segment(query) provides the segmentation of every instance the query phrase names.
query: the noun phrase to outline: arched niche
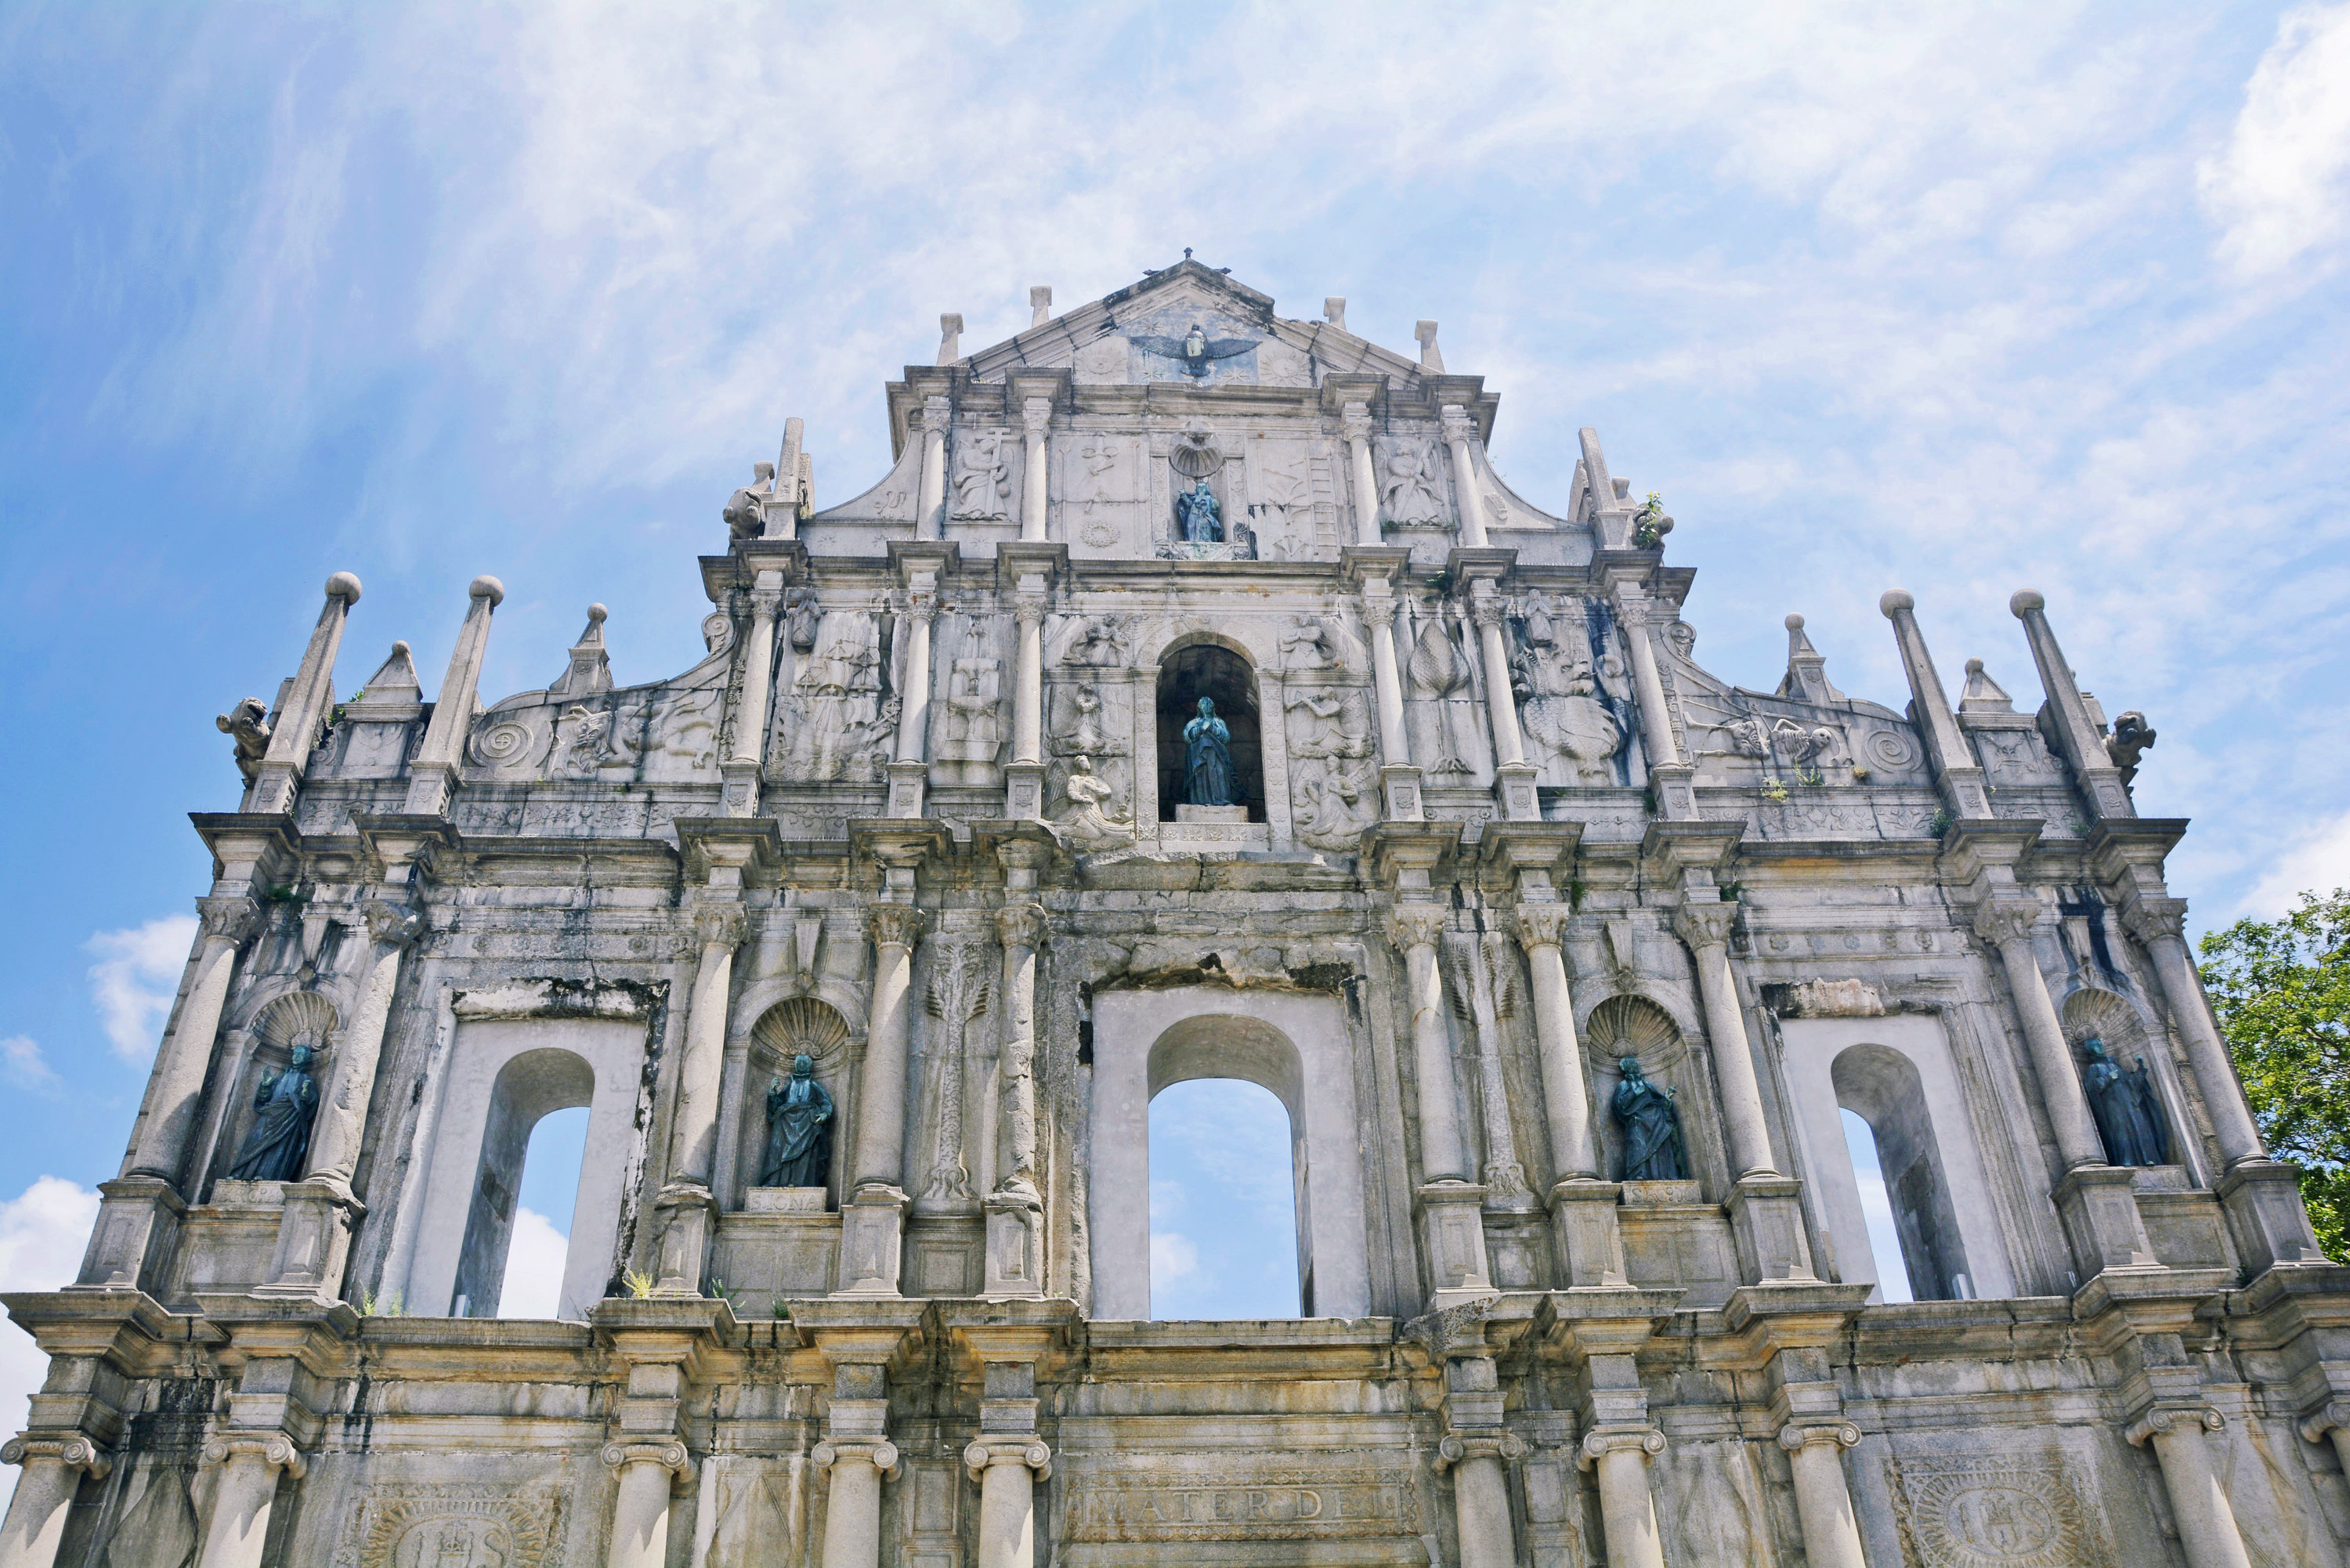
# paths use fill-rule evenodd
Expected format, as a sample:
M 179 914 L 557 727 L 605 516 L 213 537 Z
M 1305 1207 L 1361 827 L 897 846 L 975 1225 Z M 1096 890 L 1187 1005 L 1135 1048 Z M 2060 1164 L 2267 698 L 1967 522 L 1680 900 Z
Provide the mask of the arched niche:
M 1158 667 L 1156 716 L 1159 821 L 1175 821 L 1183 800 L 1187 756 L 1182 730 L 1196 714 L 1200 698 L 1213 699 L 1217 716 L 1228 725 L 1235 784 L 1251 822 L 1267 821 L 1263 730 L 1255 668 L 1245 655 L 1211 639 L 1180 639 L 1162 654 Z
M 744 1189 L 761 1184 L 768 1131 L 766 1096 L 772 1080 L 788 1077 L 795 1055 L 810 1055 L 816 1078 L 835 1102 L 831 1157 L 827 1183 L 827 1208 L 837 1208 L 848 1142 L 852 1030 L 844 1013 L 825 1000 L 806 995 L 787 998 L 765 1009 L 751 1028 L 746 1057 L 736 1167 Z
M 2107 989 L 2084 986 L 2064 1000 L 2061 1012 L 2062 1025 L 2077 1067 L 2086 1064 L 2085 1046 L 2090 1038 L 2101 1039 L 2113 1061 L 2127 1071 L 2142 1057 L 2153 1075 L 2167 1126 L 2168 1160 L 2196 1172 L 2199 1184 L 2202 1182 L 2200 1151 L 2168 1042 L 2127 999 Z
M 1150 1316 L 1149 1105 L 1157 1092 L 1173 1084 L 1202 1078 L 1233 1078 L 1271 1090 L 1289 1113 L 1295 1187 L 1302 1313 L 1308 1316 L 1355 1317 L 1369 1312 L 1368 1240 L 1362 1188 L 1361 1141 L 1345 1014 L 1337 998 L 1317 995 L 1238 992 L 1217 987 L 1102 992 L 1095 1000 L 1091 1140 L 1087 1175 L 1092 1231 L 1093 1316 L 1139 1320 Z
M 239 1047 L 240 1054 L 222 1080 L 227 1086 L 227 1098 L 216 1115 L 217 1129 L 209 1157 L 198 1168 L 224 1178 L 230 1171 L 255 1114 L 252 1104 L 255 1091 L 267 1076 L 287 1067 L 294 1047 L 307 1044 L 314 1054 L 310 1072 L 323 1090 L 329 1056 L 339 1033 L 338 1011 L 328 996 L 316 991 L 299 990 L 281 992 L 256 1009 Z
M 1708 1200 L 1721 1201 L 1727 1192 L 1729 1176 L 1705 1061 L 1692 1050 L 1689 1034 L 1663 1006 L 1646 997 L 1622 993 L 1601 1000 L 1591 1011 L 1580 1030 L 1593 1100 L 1592 1125 L 1603 1178 L 1620 1180 L 1624 1156 L 1624 1133 L 1613 1112 L 1614 1095 L 1624 1078 L 1618 1062 L 1627 1054 L 1638 1060 L 1643 1075 L 1653 1085 L 1670 1089 L 1680 1123 L 1690 1174 Z
M 1851 1111 L 1868 1125 L 1914 1301 L 1960 1299 L 1980 1294 L 1973 1282 L 1920 1073 L 1909 1057 L 1879 1044 L 1866 1043 L 1846 1047 L 1831 1062 L 1830 1075 L 1839 1109 Z

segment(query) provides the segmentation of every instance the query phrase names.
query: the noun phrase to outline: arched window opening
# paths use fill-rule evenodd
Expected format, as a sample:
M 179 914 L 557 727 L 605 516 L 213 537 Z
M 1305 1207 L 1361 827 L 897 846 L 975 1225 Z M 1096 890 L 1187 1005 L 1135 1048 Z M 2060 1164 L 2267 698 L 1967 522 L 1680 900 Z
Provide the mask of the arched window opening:
M 1211 644 L 1195 644 L 1170 651 L 1161 660 L 1157 690 L 1157 719 L 1159 815 L 1162 821 L 1175 821 L 1186 796 L 1187 749 L 1183 728 L 1198 715 L 1201 699 L 1212 700 L 1215 714 L 1228 728 L 1235 805 L 1245 807 L 1249 822 L 1265 822 L 1259 711 L 1253 670 L 1246 659 L 1232 650 Z
M 554 1110 L 542 1116 L 528 1136 L 495 1314 L 501 1318 L 545 1320 L 563 1316 L 561 1296 L 590 1114 L 587 1106 Z
M 1149 1106 L 1149 1251 L 1151 1316 L 1160 1320 L 1288 1318 L 1313 1314 L 1311 1263 L 1299 1219 L 1305 1203 L 1302 1159 L 1288 1109 L 1273 1092 L 1251 1081 L 1204 1076 L 1173 1084 L 1155 1095 Z
M 1839 1109 L 1839 1116 L 1859 1191 L 1860 1206 L 1874 1262 L 1879 1298 L 1884 1303 L 1908 1303 L 1915 1299 L 1909 1285 L 1907 1264 L 1881 1169 L 1874 1132 L 1864 1118 L 1849 1109 Z
M 452 1304 L 452 1315 L 479 1317 L 508 1316 L 502 1310 L 526 1163 L 536 1128 L 553 1112 L 590 1106 L 596 1086 L 593 1070 L 582 1057 L 564 1049 L 539 1049 L 517 1054 L 500 1069 L 493 1086 Z M 557 1314 L 579 1311 L 584 1303 L 560 1302 L 560 1281 L 567 1270 L 568 1235 L 561 1257 L 556 1260 Z M 544 1254 L 548 1243 L 537 1226 L 526 1222 L 529 1247 Z M 574 1192 L 585 1174 L 582 1157 L 574 1155 L 570 1165 Z M 534 1305 L 546 1292 L 534 1281 L 530 1297 Z
M 1838 1105 L 1843 1113 L 1848 1148 L 1854 1136 L 1848 1117 L 1857 1117 L 1866 1128 L 1898 1252 L 1898 1272 L 1879 1263 L 1877 1271 L 1882 1299 L 1893 1300 L 1889 1282 L 1906 1277 L 1910 1300 L 1970 1299 L 1975 1294 L 1918 1069 L 1906 1055 L 1881 1045 L 1865 1044 L 1850 1047 L 1836 1057 L 1830 1070 Z M 1854 1170 L 1867 1209 L 1867 1180 L 1857 1157 Z M 1870 1226 L 1872 1251 L 1881 1257 L 1873 1220 Z

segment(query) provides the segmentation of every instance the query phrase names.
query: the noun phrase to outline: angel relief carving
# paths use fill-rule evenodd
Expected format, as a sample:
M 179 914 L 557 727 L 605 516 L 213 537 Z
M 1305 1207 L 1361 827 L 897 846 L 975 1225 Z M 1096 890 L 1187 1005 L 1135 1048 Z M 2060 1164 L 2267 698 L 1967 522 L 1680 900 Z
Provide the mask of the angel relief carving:
M 1402 525 L 1440 525 L 1448 520 L 1446 506 L 1437 483 L 1435 445 L 1430 441 L 1416 438 L 1381 437 L 1374 445 L 1378 462 L 1381 513 L 1387 521 Z

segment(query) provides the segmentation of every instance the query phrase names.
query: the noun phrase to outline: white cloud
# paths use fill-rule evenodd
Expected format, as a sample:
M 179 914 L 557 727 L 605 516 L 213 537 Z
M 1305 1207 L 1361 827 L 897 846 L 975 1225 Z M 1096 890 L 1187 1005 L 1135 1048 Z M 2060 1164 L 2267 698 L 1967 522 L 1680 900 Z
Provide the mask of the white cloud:
M 2303 5 L 2286 14 L 2246 87 L 2244 103 L 2225 151 L 2202 162 L 2199 171 L 2205 207 L 2223 227 L 2218 247 L 2223 259 L 2241 275 L 2272 274 L 2350 228 L 2350 5 Z
M 1199 1252 L 1195 1244 L 1181 1233 L 1154 1231 L 1149 1238 L 1151 1282 L 1154 1292 L 1163 1292 L 1197 1272 Z
M 99 1210 L 99 1195 L 64 1179 L 43 1176 L 15 1199 L 0 1202 L 0 1292 L 37 1292 L 57 1289 L 75 1278 Z M 0 1432 L 12 1434 L 25 1428 L 31 1396 L 41 1387 L 48 1362 L 29 1335 L 12 1322 L 0 1330 Z M 19 1473 L 13 1466 L 0 1475 L 0 1509 L 4 1509 Z
M 560 1314 L 563 1276 L 569 1241 L 546 1216 L 527 1208 L 518 1208 L 515 1218 L 497 1315 L 502 1318 L 554 1319 Z
M 2272 920 L 2289 912 L 2303 891 L 2325 894 L 2350 887 L 2350 812 L 2345 812 L 2316 828 L 2279 855 L 2272 866 L 2241 900 L 2240 915 Z
M 37 1042 L 27 1036 L 0 1037 L 0 1076 L 13 1086 L 53 1097 L 62 1089 L 62 1082 L 48 1064 Z
M 180 914 L 160 918 L 135 928 L 95 933 L 84 946 L 99 960 L 88 971 L 94 1001 L 113 1049 L 126 1060 L 141 1061 L 151 1055 L 171 1007 L 199 924 L 194 915 Z

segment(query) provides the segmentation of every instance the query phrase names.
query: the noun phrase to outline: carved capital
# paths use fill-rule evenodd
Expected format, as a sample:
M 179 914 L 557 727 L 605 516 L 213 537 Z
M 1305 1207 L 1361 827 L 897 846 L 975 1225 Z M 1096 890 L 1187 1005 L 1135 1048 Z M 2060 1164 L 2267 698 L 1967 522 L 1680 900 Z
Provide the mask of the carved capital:
M 1514 927 L 1517 940 L 1530 952 L 1540 947 L 1558 948 L 1562 944 L 1564 929 L 1572 914 L 1567 905 L 1556 903 L 1520 903 L 1514 913 Z
M 1856 1426 L 1846 1421 L 1814 1421 L 1810 1422 L 1790 1422 L 1779 1430 L 1777 1440 L 1787 1452 L 1794 1455 L 1812 1444 L 1826 1444 L 1837 1449 L 1850 1449 L 1859 1442 L 1861 1434 Z
M 2140 942 L 2151 946 L 2160 940 L 2181 940 L 2188 906 L 2186 899 L 2166 897 L 2137 897 L 2126 900 L 2122 916 L 2125 926 Z
M 214 1435 L 204 1442 L 203 1452 L 205 1461 L 216 1465 L 227 1463 L 233 1457 L 243 1455 L 255 1457 L 271 1469 L 283 1471 L 298 1480 L 307 1473 L 307 1464 L 299 1449 L 289 1436 L 279 1431 L 261 1432 L 229 1431 Z
M 26 1432 L 0 1444 L 0 1464 L 19 1465 L 40 1459 L 51 1460 L 68 1469 L 85 1470 L 94 1479 L 103 1479 L 112 1468 L 113 1459 L 87 1437 L 78 1433 L 47 1435 Z
M 1023 410 L 1024 426 L 1029 435 L 1043 436 L 1048 429 L 1051 412 L 1051 401 L 1044 398 L 1030 398 L 1024 400 Z
M 939 597 L 934 579 L 925 576 L 910 587 L 907 596 L 907 610 L 911 617 L 924 622 L 932 621 L 939 610 Z
M 1449 443 L 1468 441 L 1472 438 L 1473 428 L 1463 408 L 1456 404 L 1442 405 L 1440 414 L 1443 438 Z
M 1047 597 L 1040 593 L 1018 593 L 1014 597 L 1013 607 L 1016 621 L 1023 626 L 1041 626 L 1048 607 Z
M 1506 1462 L 1520 1459 L 1528 1452 L 1528 1445 L 1518 1434 L 1505 1431 L 1460 1431 L 1447 1434 L 1439 1443 L 1433 1466 L 1440 1474 L 1468 1460 L 1492 1458 Z
M 1447 919 L 1445 909 L 1434 905 L 1399 905 L 1390 910 L 1388 919 L 1388 933 L 1390 940 L 1397 948 L 1408 951 L 1415 946 L 1435 946 L 1444 930 Z
M 601 1452 L 602 1462 L 609 1469 L 619 1470 L 630 1464 L 648 1463 L 658 1465 L 671 1472 L 673 1485 L 690 1480 L 694 1469 L 688 1450 L 682 1440 L 671 1438 L 661 1440 L 615 1441 L 607 1444 Z
M 1361 401 L 1347 401 L 1342 406 L 1341 429 L 1347 440 L 1360 442 L 1367 442 L 1371 437 L 1372 424 L 1367 403 Z
M 980 1480 L 990 1468 L 1002 1465 L 1021 1465 L 1030 1469 L 1040 1482 L 1050 1479 L 1052 1453 L 1048 1445 L 1035 1436 L 1017 1435 L 983 1435 L 965 1448 L 962 1457 L 966 1469 L 974 1480 Z
M 1503 625 L 1506 606 L 1498 597 L 1489 593 L 1477 595 L 1471 599 L 1471 612 L 1475 624 L 1481 628 L 1491 627 L 1497 628 Z
M 748 596 L 753 614 L 756 619 L 772 623 L 776 618 L 785 601 L 785 591 L 778 587 L 755 587 Z
M 223 940 L 233 946 L 242 946 L 254 933 L 259 922 L 259 909 L 252 899 L 240 897 L 205 897 L 196 899 L 203 935 L 208 940 Z
M 1018 947 L 1034 950 L 1041 946 L 1045 931 L 1045 912 L 1035 904 L 1019 903 L 1006 905 L 995 912 L 995 919 L 999 940 L 1007 948 Z
M 2038 899 L 2027 898 L 1988 898 L 1976 908 L 1973 918 L 1973 929 L 1978 936 L 1995 946 L 2002 946 L 2013 941 L 2028 941 L 2041 917 L 2042 909 Z
M 742 908 L 733 904 L 708 905 L 695 909 L 691 918 L 691 926 L 697 945 L 704 950 L 714 948 L 733 949 L 741 943 L 745 934 L 746 916 Z
M 378 898 L 366 905 L 362 912 L 371 940 L 388 947 L 406 949 L 421 940 L 429 927 L 423 912 L 411 906 Z
M 2217 1409 L 2208 1406 L 2187 1406 L 2183 1407 L 2159 1407 L 2150 1410 L 2125 1428 L 2124 1437 L 2132 1446 L 2142 1446 L 2154 1438 L 2181 1428 L 2216 1432 L 2223 1428 L 2226 1419 Z
M 2350 1430 L 2350 1399 L 2336 1398 L 2327 1402 L 2303 1417 L 2297 1427 L 2303 1439 L 2313 1443 L 2324 1441 L 2335 1429 Z
M 842 1438 L 821 1440 L 811 1452 L 811 1460 L 819 1469 L 827 1471 L 842 1460 L 869 1462 L 886 1480 L 896 1480 L 903 1469 L 899 1451 L 894 1443 L 886 1438 Z
M 948 428 L 951 417 L 951 400 L 944 395 L 933 394 L 925 398 L 922 409 L 922 424 L 924 429 L 942 432 Z
M 1674 931 L 1693 950 L 1726 946 L 1737 917 L 1738 906 L 1732 902 L 1717 900 L 1713 902 L 1685 902 L 1673 911 L 1671 918 Z
M 1646 1459 L 1652 1459 L 1662 1453 L 1666 1446 L 1665 1435 L 1653 1428 L 1632 1426 L 1608 1426 L 1595 1428 L 1586 1434 L 1578 1448 L 1577 1461 L 1579 1469 L 1591 1469 L 1607 1454 L 1628 1451 L 1637 1452 Z
M 921 911 L 909 905 L 879 901 L 868 907 L 865 915 L 868 935 L 877 946 L 898 946 L 910 948 L 920 940 L 925 919 Z
M 1649 620 L 1649 603 L 1646 597 L 1636 590 L 1618 590 L 1616 601 L 1618 620 L 1627 632 L 1645 629 Z

